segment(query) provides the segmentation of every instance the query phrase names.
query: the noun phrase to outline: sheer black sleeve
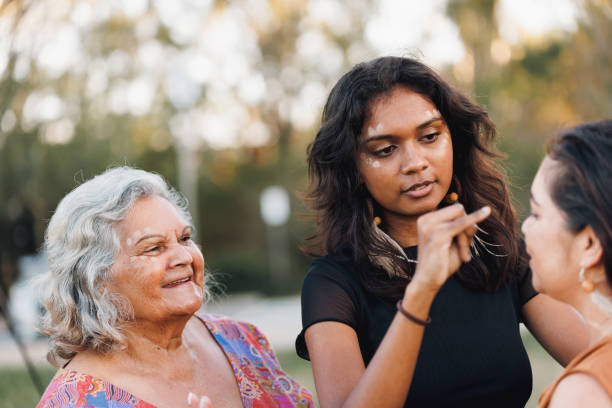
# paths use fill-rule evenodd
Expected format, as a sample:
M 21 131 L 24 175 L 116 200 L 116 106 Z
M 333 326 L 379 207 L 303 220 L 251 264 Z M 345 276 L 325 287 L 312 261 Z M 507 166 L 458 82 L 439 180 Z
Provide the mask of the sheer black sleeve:
M 296 351 L 299 356 L 305 359 L 309 359 L 308 351 L 305 342 L 304 333 L 307 328 L 316 323 L 324 321 L 337 321 L 348 325 L 357 331 L 358 320 L 357 316 L 358 298 L 353 287 L 354 283 L 343 266 L 338 264 L 326 256 L 317 259 L 313 262 L 303 282 L 301 295 L 302 329 L 296 340 Z

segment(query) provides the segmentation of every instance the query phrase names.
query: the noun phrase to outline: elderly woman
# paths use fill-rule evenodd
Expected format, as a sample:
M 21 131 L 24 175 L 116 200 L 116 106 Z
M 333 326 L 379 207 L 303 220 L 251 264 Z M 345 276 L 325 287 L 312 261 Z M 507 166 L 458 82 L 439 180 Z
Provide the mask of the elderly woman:
M 228 318 L 198 313 L 206 294 L 203 254 L 192 239 L 193 230 L 184 200 L 157 175 L 128 167 L 109 170 L 77 187 L 62 200 L 50 221 L 44 241 L 51 268 L 41 281 L 42 303 L 46 309 L 41 326 L 42 333 L 50 337 L 49 361 L 59 368 L 37 407 L 201 407 L 205 406 L 224 407 L 307 407 L 314 406 L 310 392 L 285 374 L 265 336 L 252 325 Z
M 590 338 L 590 347 L 575 357 L 556 381 L 546 389 L 540 398 L 540 407 L 612 407 L 612 162 L 612 121 L 583 124 L 568 131 L 553 141 L 534 179 L 531 190 L 531 214 L 522 224 L 534 278 L 533 282 L 536 289 L 572 306 L 583 316 L 589 328 Z

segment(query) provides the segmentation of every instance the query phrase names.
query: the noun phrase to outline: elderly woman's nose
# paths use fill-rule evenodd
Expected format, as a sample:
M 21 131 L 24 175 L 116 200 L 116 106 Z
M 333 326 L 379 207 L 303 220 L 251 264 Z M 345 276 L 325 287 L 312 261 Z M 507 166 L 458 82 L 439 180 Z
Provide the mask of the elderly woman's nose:
M 189 264 L 193 262 L 193 258 L 188 248 L 183 245 L 179 243 L 177 243 L 171 246 L 172 255 L 171 260 L 171 266 L 178 266 L 186 264 Z

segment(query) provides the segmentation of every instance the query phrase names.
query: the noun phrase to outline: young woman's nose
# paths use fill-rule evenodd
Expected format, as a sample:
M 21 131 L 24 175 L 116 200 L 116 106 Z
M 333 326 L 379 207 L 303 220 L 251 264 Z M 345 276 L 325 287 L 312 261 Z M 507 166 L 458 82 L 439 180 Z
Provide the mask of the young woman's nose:
M 423 153 L 420 148 L 411 143 L 403 147 L 402 152 L 401 173 L 408 174 L 418 172 L 423 170 L 428 167 L 428 163 Z

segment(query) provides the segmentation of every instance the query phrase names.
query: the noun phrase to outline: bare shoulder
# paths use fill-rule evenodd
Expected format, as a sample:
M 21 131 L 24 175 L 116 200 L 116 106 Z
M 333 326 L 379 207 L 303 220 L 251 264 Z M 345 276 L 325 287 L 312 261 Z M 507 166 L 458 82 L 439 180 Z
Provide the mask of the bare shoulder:
M 593 377 L 587 374 L 580 373 L 576 373 L 568 376 L 561 381 L 555 390 L 550 403 L 550 408 L 558 408 L 584 406 L 595 408 L 604 407 L 612 407 L 612 400 L 600 383 Z

